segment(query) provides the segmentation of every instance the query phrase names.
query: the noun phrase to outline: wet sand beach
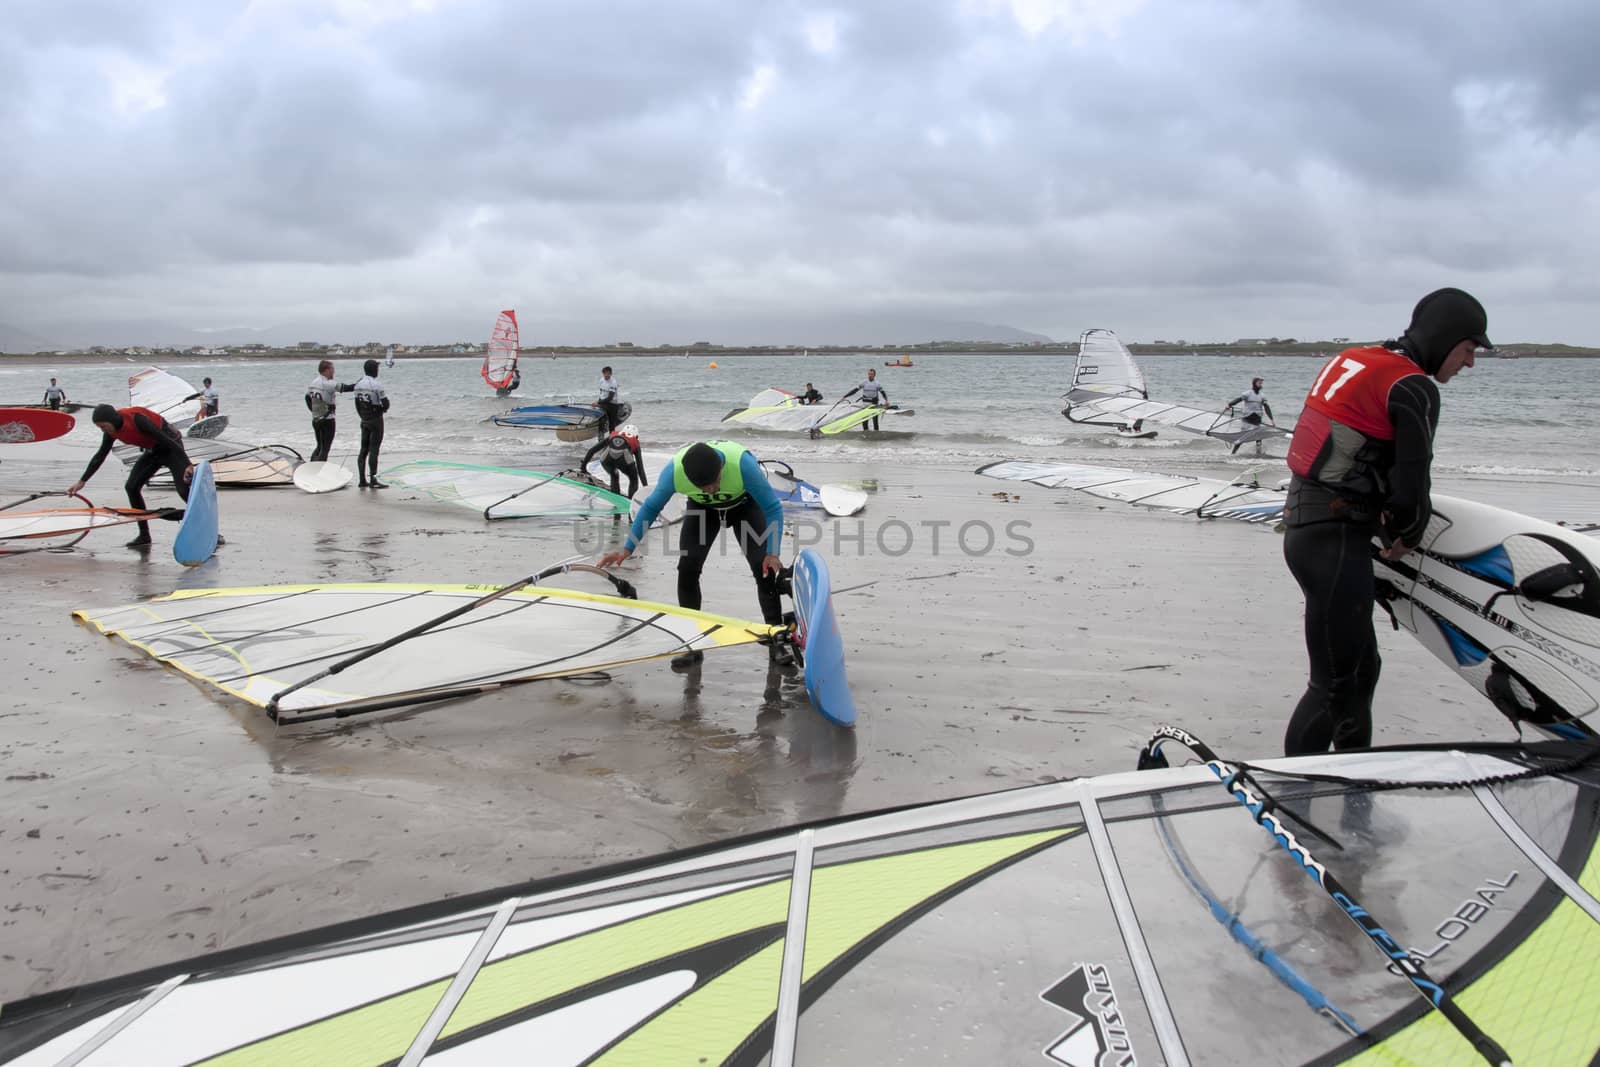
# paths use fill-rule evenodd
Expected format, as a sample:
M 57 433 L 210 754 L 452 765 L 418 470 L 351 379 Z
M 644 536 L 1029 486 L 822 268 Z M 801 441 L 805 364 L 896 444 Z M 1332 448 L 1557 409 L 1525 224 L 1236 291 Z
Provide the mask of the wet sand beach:
M 148 556 L 122 548 L 123 528 L 93 533 L 76 551 L 1 558 L 11 622 L 0 641 L 11 698 L 0 712 L 0 773 L 7 802 L 0 817 L 0 998 L 6 1000 L 379 911 L 696 844 L 793 822 L 1131 767 L 1140 742 L 1161 721 L 1185 725 L 1227 756 L 1276 755 L 1287 716 L 1305 681 L 1300 598 L 1270 529 L 1151 513 L 1083 496 L 976 477 L 967 466 L 896 467 L 862 461 L 805 464 L 811 481 L 866 482 L 872 500 L 856 519 L 804 519 L 796 532 L 828 556 L 860 722 L 853 732 L 830 727 L 809 706 L 799 681 L 771 668 L 757 646 L 710 653 L 699 676 L 673 674 L 663 661 L 615 670 L 607 682 L 552 682 L 344 724 L 276 730 L 260 711 L 210 691 L 70 618 L 73 608 L 117 606 L 176 589 L 296 582 L 437 581 L 506 584 L 614 534 L 604 523 L 575 528 L 533 520 L 486 524 L 473 513 L 394 489 L 309 496 L 292 489 L 222 492 L 224 546 L 207 565 L 188 571 L 171 560 L 172 524 L 159 524 Z M 1407 636 L 1379 626 L 1385 667 L 1376 714 L 1378 743 L 1511 737 L 1497 713 Z M 706 610 L 748 618 L 759 613 L 742 557 L 714 552 L 705 574 Z M 674 566 L 653 534 L 647 552 L 622 567 L 645 599 L 675 600 Z M 88 491 L 97 502 L 119 503 L 122 472 L 104 469 Z

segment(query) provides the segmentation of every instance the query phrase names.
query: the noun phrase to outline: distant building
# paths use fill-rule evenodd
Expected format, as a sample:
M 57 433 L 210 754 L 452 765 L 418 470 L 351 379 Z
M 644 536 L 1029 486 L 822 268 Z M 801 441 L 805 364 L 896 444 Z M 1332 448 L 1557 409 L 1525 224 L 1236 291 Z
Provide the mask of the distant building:
M 299 351 L 320 351 L 323 347 L 320 343 L 312 341 L 302 341 L 295 344 L 295 349 Z

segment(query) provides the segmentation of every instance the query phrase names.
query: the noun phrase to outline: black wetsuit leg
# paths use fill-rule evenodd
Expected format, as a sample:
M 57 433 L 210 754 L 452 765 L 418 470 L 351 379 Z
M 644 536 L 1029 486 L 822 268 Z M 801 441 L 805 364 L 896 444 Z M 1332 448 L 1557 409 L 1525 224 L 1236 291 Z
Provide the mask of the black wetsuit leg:
M 752 498 L 746 497 L 744 501 L 725 511 L 705 507 L 692 501 L 688 502 L 680 532 L 678 570 L 678 594 L 680 606 L 699 610 L 702 604 L 700 576 L 711 547 L 725 525 L 735 531 L 755 580 L 763 619 L 770 624 L 782 624 L 782 610 L 777 576 L 763 576 L 761 572 L 765 554 L 766 517 Z
M 678 602 L 681 607 L 699 610 L 702 605 L 700 578 L 705 560 L 722 526 L 722 514 L 715 509 L 707 508 L 691 500 L 686 503 L 684 518 L 680 527 L 678 564 Z
M 173 479 L 175 487 L 181 499 L 187 503 L 189 496 L 189 484 L 185 476 L 190 461 L 184 452 L 173 449 L 156 451 L 143 450 L 131 468 L 125 484 L 125 489 L 130 506 L 141 511 L 148 508 L 141 491 L 159 470 L 166 468 Z M 140 539 L 148 539 L 150 535 L 148 523 L 141 521 L 138 525 Z
M 1372 701 L 1382 668 L 1373 623 L 1375 588 L 1370 545 L 1375 528 L 1365 523 L 1324 522 L 1287 529 L 1284 540 L 1284 558 L 1306 597 L 1305 636 L 1310 666 L 1308 686 L 1295 708 L 1285 734 L 1285 755 L 1297 755 L 1370 746 L 1372 730 Z
M 379 452 L 384 434 L 384 423 L 380 420 L 373 421 L 362 420 L 360 424 L 361 430 L 360 450 L 358 456 L 358 472 L 370 472 L 370 479 L 376 481 L 379 462 Z
M 620 482 L 621 475 L 626 474 L 628 481 L 628 488 L 625 496 L 631 500 L 638 489 L 638 475 L 631 458 L 621 461 L 608 457 L 602 460 L 602 468 L 609 473 L 610 481 L 610 490 L 621 495 Z
M 602 437 L 619 426 L 618 416 L 619 412 L 618 404 L 614 402 L 602 401 L 597 404 L 602 413 L 599 430 Z
M 336 424 L 334 418 L 320 420 L 313 420 L 313 427 L 316 443 L 311 459 L 312 462 L 328 460 L 336 430 Z

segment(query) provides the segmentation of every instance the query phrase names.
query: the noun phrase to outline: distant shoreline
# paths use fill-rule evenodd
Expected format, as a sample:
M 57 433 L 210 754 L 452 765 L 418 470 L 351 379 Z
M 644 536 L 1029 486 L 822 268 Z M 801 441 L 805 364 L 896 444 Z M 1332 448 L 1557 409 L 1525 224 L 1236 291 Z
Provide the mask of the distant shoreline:
M 802 358 L 800 351 L 817 356 L 847 356 L 890 363 L 904 356 L 913 361 L 953 356 L 984 355 L 1076 357 L 1079 345 L 1075 342 L 1044 345 L 950 345 L 932 349 L 912 346 L 876 350 L 845 346 L 800 350 L 763 347 L 727 347 L 683 348 L 556 348 L 554 358 L 596 361 L 621 357 L 704 360 L 762 357 Z M 325 351 L 303 351 L 290 348 L 253 352 L 202 353 L 185 350 L 130 353 L 125 349 L 55 353 L 0 353 L 4 365 L 23 367 L 90 364 L 122 360 L 143 366 L 188 363 L 265 362 L 356 362 L 383 357 L 383 352 L 359 351 L 333 355 Z M 1194 358 L 1327 358 L 1342 349 L 1372 342 L 1327 342 L 1272 346 L 1250 345 L 1197 345 L 1187 346 L 1129 343 L 1128 348 L 1136 356 L 1182 356 Z M 1600 349 L 1564 345 L 1512 344 L 1501 346 L 1492 358 L 1548 358 L 1579 359 L 1600 357 Z M 454 352 L 440 349 L 422 348 L 395 354 L 397 362 L 416 358 L 482 360 L 483 351 Z M 522 349 L 519 362 L 527 363 L 552 358 L 551 348 Z

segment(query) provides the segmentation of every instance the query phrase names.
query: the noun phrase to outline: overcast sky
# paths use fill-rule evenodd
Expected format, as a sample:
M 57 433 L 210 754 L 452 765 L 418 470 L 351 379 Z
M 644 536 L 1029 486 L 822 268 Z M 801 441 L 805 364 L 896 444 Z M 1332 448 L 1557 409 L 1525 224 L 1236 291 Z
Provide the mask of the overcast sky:
M 499 307 L 516 307 L 526 340 L 602 343 L 612 339 L 825 342 L 830 322 L 880 317 L 997 322 L 1069 340 L 1088 327 L 1112 327 L 1126 339 L 1394 335 L 1424 291 L 1453 283 L 1483 299 L 1494 339 L 1600 343 L 1600 5 L 1590 0 L 1149 0 L 907 0 L 900 2 L 409 0 L 8 0 L 0 27 L 0 322 L 29 329 L 77 321 L 162 320 L 195 329 L 313 323 L 334 335 L 487 334 Z

